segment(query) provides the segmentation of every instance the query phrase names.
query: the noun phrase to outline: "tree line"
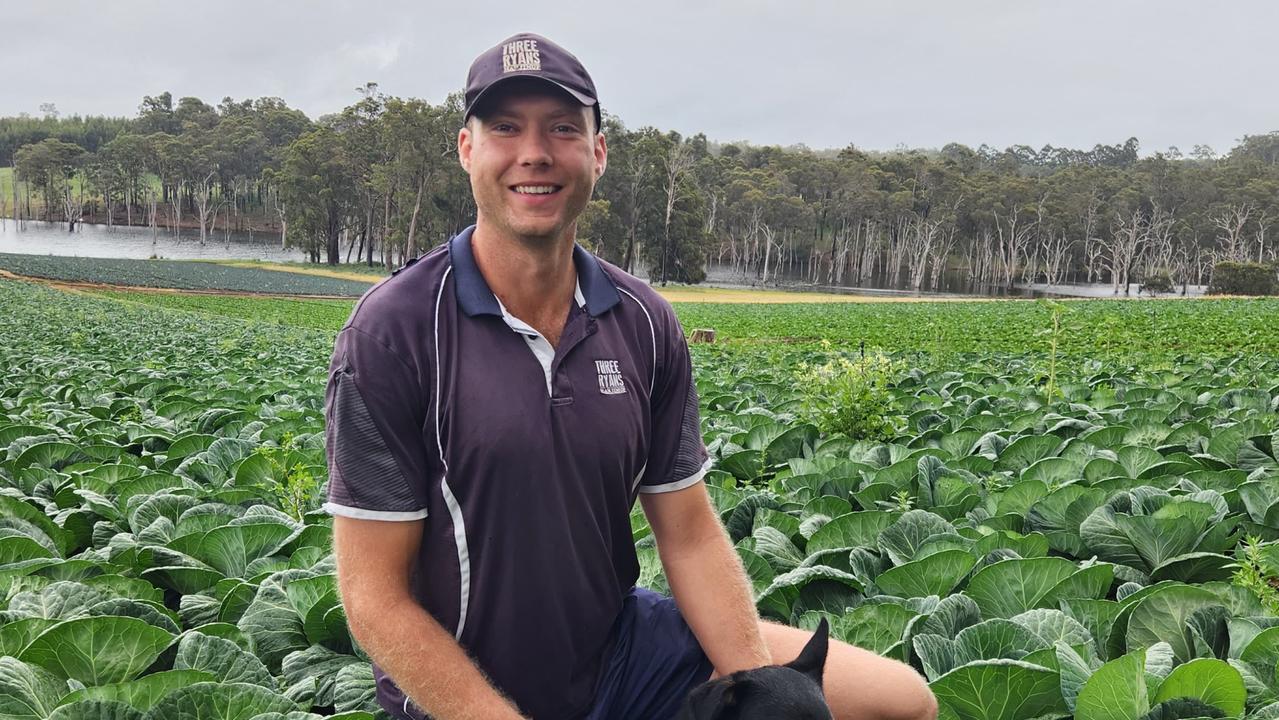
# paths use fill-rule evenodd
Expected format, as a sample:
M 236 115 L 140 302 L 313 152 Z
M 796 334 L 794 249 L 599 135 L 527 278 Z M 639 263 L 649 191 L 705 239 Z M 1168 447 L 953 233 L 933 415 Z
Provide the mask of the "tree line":
M 1218 261 L 1277 263 L 1279 247 L 1267 234 L 1279 215 L 1279 132 L 1247 136 L 1222 155 L 1200 144 L 1184 155 L 1177 147 L 1142 157 L 1137 139 L 1087 149 L 947 145 L 939 150 L 863 151 L 852 145 L 838 151 L 718 143 L 652 127 L 628 128 L 619 117 L 604 115 L 610 151 L 609 167 L 579 224 L 579 239 L 626 270 L 647 272 L 654 281 L 700 282 L 709 268 L 752 282 L 806 281 L 819 284 L 938 289 L 958 282 L 966 289 L 1006 288 L 1025 283 L 1104 282 L 1127 294 L 1132 283 L 1182 287 L 1207 283 Z M 205 239 L 215 232 L 271 225 L 285 245 L 302 249 L 313 262 L 359 262 L 391 268 L 439 243 L 472 221 L 475 212 L 467 180 L 453 155 L 462 106 L 457 94 L 437 104 L 388 96 L 369 83 L 343 111 L 313 120 L 276 97 L 208 104 L 192 97 L 146 96 L 132 118 L 0 118 L 0 158 L 11 157 L 25 194 L 14 183 L 9 213 L 0 198 L 0 214 L 75 222 L 85 217 L 174 230 L 188 223 Z

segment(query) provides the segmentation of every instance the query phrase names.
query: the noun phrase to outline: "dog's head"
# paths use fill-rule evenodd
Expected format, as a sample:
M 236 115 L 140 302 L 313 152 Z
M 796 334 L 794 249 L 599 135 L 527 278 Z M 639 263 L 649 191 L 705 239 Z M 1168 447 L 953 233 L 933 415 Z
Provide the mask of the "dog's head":
M 784 665 L 767 666 L 739 672 L 707 682 L 691 691 L 677 720 L 830 720 L 832 716 L 826 703 L 822 689 L 823 670 L 828 650 L 828 625 L 824 617 L 814 634 L 796 659 Z

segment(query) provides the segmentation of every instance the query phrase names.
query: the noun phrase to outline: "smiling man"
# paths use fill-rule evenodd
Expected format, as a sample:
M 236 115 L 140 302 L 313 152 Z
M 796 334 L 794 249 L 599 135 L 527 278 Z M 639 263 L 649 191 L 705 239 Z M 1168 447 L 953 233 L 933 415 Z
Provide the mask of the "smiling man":
M 342 598 L 355 637 L 374 661 L 379 703 L 396 718 L 662 719 L 674 716 L 687 690 L 712 676 L 794 658 L 808 634 L 758 620 L 743 569 L 709 502 L 702 480 L 709 463 L 700 435 L 697 399 L 686 342 L 671 307 L 647 286 L 575 244 L 576 223 L 607 163 L 595 85 L 576 57 L 543 37 L 522 33 L 477 57 L 467 78 L 465 123 L 456 144 L 479 210 L 475 225 L 375 287 L 362 298 L 337 340 L 326 399 L 329 502 Z M 826 690 L 837 718 L 910 720 L 934 717 L 936 705 L 921 678 L 910 667 L 834 642 L 826 666 Z M 628 515 L 638 497 L 649 520 L 674 598 L 635 588 L 639 570 Z

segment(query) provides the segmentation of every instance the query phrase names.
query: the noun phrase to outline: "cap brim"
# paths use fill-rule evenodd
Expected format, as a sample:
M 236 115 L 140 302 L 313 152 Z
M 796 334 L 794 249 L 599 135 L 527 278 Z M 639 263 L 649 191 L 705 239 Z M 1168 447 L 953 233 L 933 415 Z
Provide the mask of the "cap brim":
M 506 83 L 510 80 L 518 78 L 530 78 L 542 81 L 559 89 L 571 96 L 585 107 L 593 107 L 597 105 L 597 99 L 575 90 L 563 84 L 536 73 L 526 72 L 512 72 L 487 86 L 475 99 L 466 110 L 463 119 L 464 123 L 473 114 L 476 107 L 480 106 L 486 97 L 490 97 L 491 92 L 496 88 Z

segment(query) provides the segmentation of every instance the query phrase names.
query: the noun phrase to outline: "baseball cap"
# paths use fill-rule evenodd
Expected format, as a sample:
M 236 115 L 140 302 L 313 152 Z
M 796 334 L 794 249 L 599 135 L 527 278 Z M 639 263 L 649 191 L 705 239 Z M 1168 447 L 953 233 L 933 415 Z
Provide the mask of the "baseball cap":
M 465 92 L 464 122 L 470 118 L 477 106 L 492 88 L 509 79 L 519 77 L 536 78 L 555 85 L 585 106 L 591 107 L 594 111 L 597 130 L 600 126 L 601 116 L 594 83 L 584 67 L 574 55 L 545 37 L 531 33 L 520 33 L 505 40 L 476 57 L 469 69 Z

